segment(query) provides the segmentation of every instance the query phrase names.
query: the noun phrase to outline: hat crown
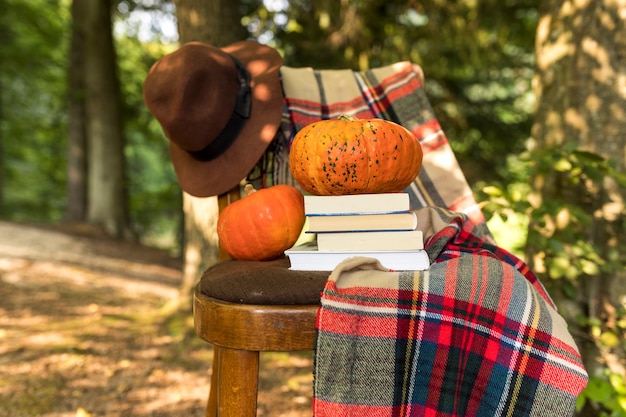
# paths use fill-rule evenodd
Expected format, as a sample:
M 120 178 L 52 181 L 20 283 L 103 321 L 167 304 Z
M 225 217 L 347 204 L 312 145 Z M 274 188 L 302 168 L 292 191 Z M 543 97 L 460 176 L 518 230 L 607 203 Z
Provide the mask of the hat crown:
M 233 111 L 240 86 L 234 62 L 230 56 L 220 49 L 200 43 L 189 43 L 160 60 L 152 67 L 144 84 L 145 102 L 155 117 L 161 124 L 167 137 L 181 149 L 192 152 L 205 148 L 215 139 L 226 125 Z
M 238 185 L 259 160 L 275 136 L 281 122 L 283 99 L 279 71 L 283 61 L 277 50 L 254 41 L 240 41 L 221 48 L 197 42 L 186 43 L 177 50 L 164 56 L 152 66 L 145 79 L 143 89 L 144 100 L 149 110 L 160 124 L 170 142 L 169 149 L 173 165 L 180 184 L 184 191 L 196 197 L 205 197 L 223 193 Z

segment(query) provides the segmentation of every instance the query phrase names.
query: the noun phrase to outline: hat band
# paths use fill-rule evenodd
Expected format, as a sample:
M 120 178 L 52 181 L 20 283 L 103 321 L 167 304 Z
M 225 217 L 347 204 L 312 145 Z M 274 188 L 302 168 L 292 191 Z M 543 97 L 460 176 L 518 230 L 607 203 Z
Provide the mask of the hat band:
M 214 140 L 201 150 L 187 152 L 195 159 L 201 161 L 209 161 L 214 159 L 223 154 L 232 144 L 242 130 L 247 120 L 250 116 L 252 99 L 251 98 L 250 74 L 240 61 L 232 55 L 230 55 L 235 64 L 237 71 L 237 75 L 240 85 L 236 98 L 235 106 L 230 118 L 226 125 Z

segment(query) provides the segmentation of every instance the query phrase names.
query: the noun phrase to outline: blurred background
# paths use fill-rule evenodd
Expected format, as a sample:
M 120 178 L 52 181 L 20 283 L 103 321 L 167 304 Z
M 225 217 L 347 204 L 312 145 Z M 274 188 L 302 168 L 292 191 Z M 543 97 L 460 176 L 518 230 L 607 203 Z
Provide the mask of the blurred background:
M 580 416 L 626 416 L 626 302 L 625 251 L 626 69 L 626 4 L 617 1 L 497 0 L 270 0 L 140 1 L 0 0 L 0 220 L 34 224 L 75 224 L 94 228 L 111 237 L 135 240 L 165 250 L 183 259 L 190 232 L 185 225 L 189 213 L 169 160 L 168 142 L 142 100 L 142 83 L 150 66 L 161 56 L 177 48 L 180 41 L 201 40 L 220 46 L 242 39 L 255 39 L 279 49 L 287 66 L 362 70 L 406 60 L 419 64 L 425 73 L 427 95 L 500 245 L 524 259 L 540 277 L 571 326 L 592 379 L 580 402 Z

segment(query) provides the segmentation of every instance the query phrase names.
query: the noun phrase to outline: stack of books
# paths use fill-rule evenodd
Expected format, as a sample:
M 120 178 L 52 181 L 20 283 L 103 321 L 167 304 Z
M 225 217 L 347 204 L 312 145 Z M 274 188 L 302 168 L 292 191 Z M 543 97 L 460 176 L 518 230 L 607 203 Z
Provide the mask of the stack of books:
M 289 257 L 292 270 L 311 270 L 332 271 L 339 263 L 348 258 L 356 256 L 375 258 L 384 266 L 393 270 L 423 270 L 431 266 L 423 245 L 423 233 L 418 227 L 416 214 L 411 210 L 408 193 L 381 193 L 371 194 L 328 196 L 318 196 L 306 195 L 303 200 L 308 223 L 307 233 L 316 233 L 316 240 L 295 246 L 284 253 Z

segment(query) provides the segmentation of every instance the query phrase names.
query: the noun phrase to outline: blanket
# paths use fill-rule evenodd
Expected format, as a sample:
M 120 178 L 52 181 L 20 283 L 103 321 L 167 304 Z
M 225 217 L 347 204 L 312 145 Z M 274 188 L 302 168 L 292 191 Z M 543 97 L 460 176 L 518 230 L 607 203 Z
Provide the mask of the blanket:
M 424 152 L 423 169 L 407 191 L 426 237 L 425 243 L 432 265 L 428 272 L 388 271 L 373 259 L 356 257 L 344 262 L 332 273 L 323 290 L 317 324 L 313 409 L 315 417 L 372 416 L 436 416 L 449 417 L 472 416 L 567 416 L 573 414 L 576 397 L 586 384 L 587 376 L 579 354 L 563 319 L 559 316 L 543 286 L 523 262 L 495 245 L 484 218 L 424 92 L 421 70 L 408 61 L 362 72 L 347 70 L 319 70 L 283 66 L 280 71 L 285 101 L 283 122 L 274 142 L 260 163 L 257 177 L 266 186 L 275 183 L 293 183 L 288 166 L 289 145 L 297 131 L 309 123 L 348 114 L 361 118 L 383 118 L 403 125 L 417 137 Z
M 316 417 L 367 416 L 373 417 L 438 416 L 446 417 L 477 416 L 518 416 L 557 417 L 573 415 L 577 396 L 586 385 L 587 377 L 580 355 L 563 319 L 558 315 L 548 294 L 532 272 L 516 257 L 483 239 L 480 231 L 466 215 L 432 207 L 418 210 L 419 223 L 426 231 L 426 249 L 433 264 L 428 271 L 390 271 L 373 259 L 357 257 L 346 260 L 333 271 L 323 291 L 318 315 L 315 353 L 313 410 Z
M 303 127 L 315 121 L 334 118 L 342 114 L 348 114 L 361 118 L 380 118 L 393 121 L 412 131 L 420 142 L 424 154 L 422 171 L 407 189 L 414 209 L 429 206 L 438 206 L 467 214 L 480 229 L 488 236 L 485 220 L 446 137 L 434 114 L 423 88 L 421 68 L 409 62 L 401 62 L 396 64 L 361 72 L 349 70 L 315 70 L 311 68 L 295 68 L 284 66 L 280 69 L 284 100 L 283 120 L 276 138 L 247 181 L 266 187 L 276 183 L 296 185 L 289 171 L 289 146 L 295 134 Z

